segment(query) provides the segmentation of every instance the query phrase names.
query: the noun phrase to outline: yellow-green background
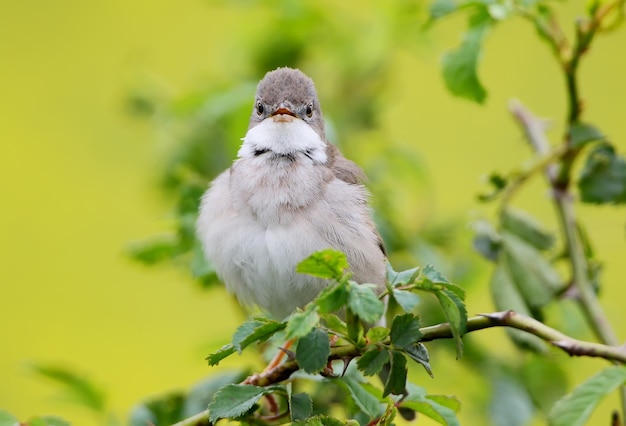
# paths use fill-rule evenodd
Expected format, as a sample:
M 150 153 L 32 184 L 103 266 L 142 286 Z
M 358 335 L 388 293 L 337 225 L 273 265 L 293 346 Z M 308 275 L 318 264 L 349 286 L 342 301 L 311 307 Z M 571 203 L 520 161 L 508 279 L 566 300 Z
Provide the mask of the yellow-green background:
M 240 318 L 229 298 L 221 290 L 201 291 L 175 268 L 146 269 L 129 261 L 122 251 L 128 242 L 168 229 L 167 206 L 156 190 L 155 179 L 169 149 L 158 141 L 149 123 L 133 119 L 124 108 L 125 97 L 138 82 L 147 80 L 173 95 L 242 64 L 237 51 L 227 51 L 242 32 L 263 27 L 244 7 L 231 8 L 227 2 L 56 1 L 0 2 L 0 316 L 0 406 L 23 419 L 36 414 L 56 413 L 82 426 L 96 423 L 85 410 L 54 400 L 56 389 L 27 372 L 28 361 L 58 362 L 80 371 L 105 387 L 111 408 L 124 418 L 131 406 L 146 396 L 190 385 L 211 372 L 202 357 L 227 340 Z M 528 25 L 518 20 L 499 27 L 488 39 L 480 73 L 491 91 L 487 105 L 482 107 L 451 97 L 443 86 L 438 65 L 442 51 L 457 42 L 464 20 L 453 19 L 436 27 L 416 50 L 399 49 L 388 56 L 394 63 L 395 83 L 388 89 L 390 101 L 382 111 L 385 133 L 416 147 L 427 163 L 436 203 L 427 210 L 469 221 L 479 211 L 473 197 L 482 188 L 481 177 L 495 168 L 504 171 L 528 158 L 528 150 L 505 109 L 509 98 L 518 97 L 540 115 L 555 118 L 552 139 L 558 138 L 564 113 L 564 88 L 553 59 Z M 626 150 L 626 33 L 626 29 L 599 38 L 580 73 L 587 119 L 597 125 L 612 139 L 622 153 Z M 626 338 L 626 249 L 624 208 L 580 208 L 579 213 L 597 244 L 598 257 L 606 263 L 602 301 L 621 339 Z M 471 401 L 486 401 L 489 389 L 478 389 L 471 370 L 460 369 L 453 359 L 442 357 L 433 361 L 436 379 L 420 378 L 431 393 L 457 394 L 465 403 L 461 416 L 464 425 L 482 424 L 484 412 Z M 367 2 L 325 2 L 341 16 L 357 16 L 346 22 L 376 22 L 379 11 Z M 572 385 L 606 365 L 600 360 L 571 360 L 555 352 L 573 374 Z M 501 331 L 486 331 L 479 340 L 489 343 L 498 357 L 514 356 Z M 468 296 L 469 313 L 491 310 L 485 285 Z M 551 209 L 536 202 L 548 196 L 537 184 L 530 200 L 532 212 L 551 221 Z M 616 404 L 613 398 L 602 405 L 592 424 L 608 424 L 608 412 Z M 582 1 L 561 7 L 566 22 L 584 9 Z M 354 28 L 354 45 L 365 52 L 362 28 Z M 306 69 L 315 80 L 324 103 L 325 80 Z M 257 35 L 262 38 L 272 28 L 266 28 Z

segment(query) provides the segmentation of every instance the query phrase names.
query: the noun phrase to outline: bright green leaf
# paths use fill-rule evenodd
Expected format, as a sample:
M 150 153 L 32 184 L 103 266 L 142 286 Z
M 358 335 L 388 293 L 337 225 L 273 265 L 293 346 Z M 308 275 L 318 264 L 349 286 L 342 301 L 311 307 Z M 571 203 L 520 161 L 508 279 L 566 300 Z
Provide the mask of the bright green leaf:
M 329 314 L 321 314 L 321 318 L 326 327 L 331 331 L 344 336 L 348 334 L 347 326 L 345 322 L 340 319 L 337 315 L 328 313 Z
M 449 324 L 457 346 L 457 358 L 462 357 L 463 349 L 462 336 L 465 332 L 467 321 L 467 314 L 465 306 L 462 300 L 455 293 L 445 289 L 442 290 L 435 293 L 435 294 L 441 305 L 444 314 Z
M 461 426 L 454 411 L 447 407 L 439 404 L 435 401 L 425 398 L 418 401 L 411 400 L 402 402 L 400 407 L 409 408 L 430 418 L 443 425 L 450 426 Z
M 213 423 L 220 419 L 235 419 L 244 415 L 251 409 L 262 396 L 275 392 L 287 393 L 284 386 L 277 386 L 259 387 L 250 385 L 230 384 L 216 392 L 214 400 L 209 404 L 210 420 Z
M 420 319 L 411 313 L 404 314 L 395 316 L 392 323 L 390 334 L 392 343 L 396 346 L 402 348 L 409 346 L 419 341 L 422 336 L 420 329 L 421 323 Z
M 383 396 L 384 397 L 390 394 L 399 395 L 403 394 L 405 392 L 407 375 L 406 359 L 402 352 L 398 351 L 393 351 L 391 355 L 390 366 L 390 370 L 384 387 Z
M 604 203 L 613 204 L 621 204 L 626 203 L 626 159 L 616 154 L 613 146 L 607 143 L 602 143 L 597 146 L 589 153 L 579 178 L 578 187 L 581 194 L 581 201 L 588 203 L 602 204 Z
M 339 251 L 331 249 L 326 249 L 312 254 L 297 265 L 296 272 L 306 274 L 326 279 L 332 279 L 337 281 L 341 280 L 345 272 L 349 267 L 345 254 Z
M 373 323 L 380 319 L 384 312 L 384 304 L 376 295 L 373 290 L 374 286 L 370 284 L 360 284 L 350 281 L 349 284 L 349 288 L 348 305 L 354 314 L 366 322 Z
M 404 350 L 410 358 L 419 363 L 423 366 L 427 373 L 432 377 L 434 377 L 431 367 L 429 363 L 430 358 L 426 347 L 422 343 L 418 342 L 418 343 L 405 347 Z
M 236 350 L 232 344 L 225 345 L 217 351 L 208 355 L 205 359 L 207 360 L 209 365 L 212 366 L 218 365 L 220 361 L 227 357 L 236 352 Z
M 376 348 L 365 353 L 361 356 L 357 362 L 357 366 L 359 370 L 363 372 L 363 374 L 367 376 L 371 376 L 378 373 L 382 369 L 383 365 L 389 361 L 389 353 L 387 349 L 381 348 Z
M 419 274 L 420 268 L 418 267 L 398 272 L 393 269 L 389 263 L 387 265 L 387 281 L 395 287 L 408 284 L 413 282 Z
M 433 401 L 440 405 L 448 408 L 455 412 L 459 412 L 461 408 L 462 404 L 456 397 L 443 395 L 426 395 L 425 398 Z
M 369 419 L 372 419 L 380 416 L 384 411 L 384 405 L 377 398 L 362 387 L 363 386 L 351 377 L 344 377 L 340 383 L 344 384 L 348 389 L 353 400 L 360 410 L 367 415 Z
M 311 415 L 313 409 L 311 397 L 305 393 L 299 393 L 290 395 L 289 402 L 290 414 L 292 422 L 303 420 L 307 418 Z
M 316 305 L 311 304 L 306 307 L 304 311 L 299 310 L 292 314 L 288 321 L 285 333 L 287 339 L 290 339 L 302 337 L 306 335 L 315 327 L 319 324 L 319 316 L 316 310 Z
M 389 335 L 390 331 L 387 327 L 377 326 L 369 329 L 366 334 L 367 339 L 369 344 L 372 344 L 380 342 L 385 339 Z
M 296 351 L 296 360 L 299 366 L 305 371 L 309 373 L 316 373 L 320 371 L 327 365 L 330 352 L 330 344 L 329 337 L 326 331 L 315 327 L 311 332 L 298 340 L 298 345 Z
M 587 380 L 582 384 L 577 387 L 569 394 L 557 402 L 553 407 L 548 416 L 548 421 L 550 426 L 581 426 L 585 424 L 592 412 L 603 398 L 620 386 L 626 383 L 626 368 L 619 366 L 613 366 L 605 369 Z
M 233 336 L 232 343 L 234 347 L 240 354 L 244 348 L 255 342 L 260 343 L 268 339 L 276 332 L 285 328 L 285 324 L 275 321 L 263 318 L 264 319 L 257 319 L 243 323 L 238 327 Z

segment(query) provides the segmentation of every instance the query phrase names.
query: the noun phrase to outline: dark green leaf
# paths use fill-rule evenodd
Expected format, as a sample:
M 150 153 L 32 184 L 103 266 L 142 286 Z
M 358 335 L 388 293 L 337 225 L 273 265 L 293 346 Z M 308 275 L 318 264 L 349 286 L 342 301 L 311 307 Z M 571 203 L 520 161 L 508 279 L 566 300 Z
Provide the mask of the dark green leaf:
M 393 297 L 400 307 L 406 312 L 412 312 L 415 307 L 420 303 L 420 297 L 416 294 L 410 291 L 403 290 L 393 289 L 392 293 Z
M 605 139 L 605 136 L 594 126 L 590 124 L 579 122 L 575 122 L 577 123 L 572 124 L 569 130 L 570 146 L 573 148 L 580 148 L 588 143 Z
M 626 203 L 626 160 L 622 157 L 616 154 L 613 146 L 607 143 L 601 143 L 589 152 L 586 162 L 581 172 L 578 183 L 578 187 L 581 194 L 581 199 L 583 202 L 601 204 L 605 203 L 616 204 Z
M 548 421 L 550 426 L 581 426 L 585 424 L 592 412 L 603 398 L 620 386 L 626 383 L 626 368 L 619 366 L 609 367 L 587 380 L 554 405 L 548 416 Z
M 384 405 L 377 398 L 362 387 L 362 385 L 350 377 L 344 377 L 341 382 L 347 387 L 352 398 L 361 411 L 367 415 L 369 419 L 372 419 L 380 416 L 384 411 Z
M 305 371 L 309 373 L 316 373 L 322 370 L 327 364 L 330 353 L 330 342 L 327 332 L 319 328 L 315 328 L 310 333 L 299 339 L 296 351 L 296 360 L 299 366 Z
M 395 287 L 402 285 L 408 284 L 413 282 L 419 274 L 420 268 L 418 267 L 398 272 L 393 269 L 389 263 L 387 265 L 387 281 Z
M 420 329 L 421 323 L 420 319 L 411 313 L 404 314 L 395 316 L 392 323 L 390 334 L 392 343 L 396 346 L 402 348 L 409 346 L 419 341 L 422 336 Z
M 475 250 L 487 259 L 494 262 L 497 261 L 500 250 L 500 237 L 490 222 L 483 220 L 476 220 L 473 224 L 475 235 L 473 239 L 473 246 Z
M 319 316 L 316 310 L 316 305 L 311 304 L 306 307 L 304 311 L 299 310 L 292 314 L 288 321 L 286 328 L 286 338 L 290 339 L 302 337 L 309 333 L 311 330 L 319 324 Z
M 32 366 L 33 371 L 40 375 L 57 383 L 65 388 L 65 396 L 72 401 L 100 413 L 104 412 L 105 406 L 105 393 L 84 376 L 66 368 L 52 365 L 36 364 Z
M 181 253 L 180 243 L 177 237 L 173 235 L 168 235 L 166 236 L 159 236 L 145 241 L 133 243 L 128 249 L 129 255 L 135 260 L 148 265 L 152 265 L 171 258 Z
M 389 361 L 389 354 L 388 350 L 381 348 L 376 348 L 365 353 L 361 356 L 357 362 L 357 366 L 362 373 L 367 376 L 371 376 L 378 373 L 382 369 L 383 365 Z
M 402 352 L 398 351 L 393 351 L 391 355 L 390 370 L 384 387 L 383 396 L 384 397 L 390 394 L 398 395 L 405 394 L 407 374 L 406 359 Z
M 552 247 L 554 243 L 554 239 L 553 235 L 549 233 L 533 218 L 523 211 L 508 207 L 502 210 L 501 218 L 502 228 L 507 231 L 515 235 L 539 250 L 546 250 Z
M 457 358 L 461 358 L 463 351 L 463 347 L 462 336 L 465 332 L 467 321 L 467 314 L 465 306 L 462 300 L 455 293 L 444 288 L 444 289 L 435 293 L 436 296 L 442 306 L 443 312 L 449 324 L 457 346 Z
M 366 336 L 369 345 L 370 344 L 377 343 L 385 339 L 389 335 L 390 331 L 387 327 L 377 326 L 371 328 L 367 331 Z
M 290 395 L 289 402 L 290 414 L 292 422 L 303 420 L 307 418 L 311 415 L 313 409 L 311 397 L 305 393 L 299 393 Z
M 330 249 L 326 249 L 314 253 L 299 263 L 296 269 L 297 272 L 327 279 L 332 279 L 337 281 L 341 280 L 345 272 L 349 267 L 345 254 L 339 251 Z
M 373 290 L 374 286 L 370 284 L 360 284 L 350 281 L 349 286 L 348 306 L 349 306 L 353 313 L 366 322 L 373 323 L 380 319 L 384 312 L 384 304 L 376 295 Z
M 492 25 L 492 20 L 486 12 L 475 15 L 470 24 L 470 27 L 465 34 L 461 43 L 457 48 L 448 52 L 444 55 L 442 63 L 444 80 L 448 89 L 453 95 L 465 98 L 478 103 L 484 103 L 487 94 L 478 77 L 477 69 L 481 54 L 481 45 L 484 37 Z
M 426 348 L 423 344 L 419 342 L 415 344 L 404 348 L 404 350 L 410 358 L 419 363 L 423 366 L 427 373 L 432 377 L 434 377 L 431 367 L 429 363 L 429 354 Z
M 215 399 L 209 404 L 210 420 L 213 423 L 220 419 L 235 419 L 240 417 L 247 413 L 256 403 L 262 396 L 275 392 L 286 393 L 284 386 L 276 386 L 260 387 L 249 385 L 229 384 L 218 391 L 215 395 Z
M 315 301 L 319 308 L 319 313 L 327 313 L 337 311 L 345 306 L 348 298 L 348 290 L 344 282 L 339 284 L 327 287 L 319 294 Z
M 226 344 L 221 348 L 217 351 L 213 353 L 208 355 L 205 359 L 207 360 L 209 365 L 212 366 L 218 365 L 220 361 L 227 357 L 236 352 L 236 350 L 232 344 Z
M 264 319 L 257 319 L 241 324 L 234 333 L 232 343 L 234 347 L 240 354 L 244 348 L 255 342 L 260 343 L 268 339 L 276 332 L 285 328 L 285 324 L 275 321 L 263 318 Z

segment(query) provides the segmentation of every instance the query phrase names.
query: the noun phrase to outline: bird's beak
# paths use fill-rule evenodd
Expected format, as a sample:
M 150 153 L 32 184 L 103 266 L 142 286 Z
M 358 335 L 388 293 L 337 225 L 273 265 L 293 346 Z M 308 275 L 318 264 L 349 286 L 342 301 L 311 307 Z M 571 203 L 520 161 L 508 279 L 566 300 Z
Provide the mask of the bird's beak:
M 283 102 L 281 102 L 276 110 L 270 115 L 275 122 L 291 122 L 295 118 L 297 118 L 297 115 Z
M 289 109 L 285 107 L 281 107 L 279 108 L 271 114 L 271 116 L 282 115 L 289 115 L 295 117 L 296 117 L 296 114 Z

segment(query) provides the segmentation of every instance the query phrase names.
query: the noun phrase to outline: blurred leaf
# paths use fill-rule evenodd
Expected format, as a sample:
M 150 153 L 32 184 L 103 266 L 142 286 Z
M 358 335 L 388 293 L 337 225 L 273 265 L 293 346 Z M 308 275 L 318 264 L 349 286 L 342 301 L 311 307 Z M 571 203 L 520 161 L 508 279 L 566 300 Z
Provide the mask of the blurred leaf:
M 406 359 L 402 352 L 398 351 L 391 351 L 390 370 L 384 387 L 383 396 L 384 397 L 390 394 L 399 395 L 403 394 L 405 392 L 407 375 Z
M 590 124 L 581 122 L 576 122 L 571 125 L 569 129 L 569 142 L 571 147 L 575 149 L 580 148 L 587 144 L 591 142 L 603 140 L 605 139 L 605 136 L 594 126 Z
M 0 409 L 0 426 L 20 426 L 20 423 L 18 419 L 8 412 L 4 410 Z
M 490 281 L 490 288 L 495 307 L 498 311 L 512 310 L 525 315 L 532 316 L 529 308 L 512 279 L 508 272 L 505 260 L 501 260 L 495 268 Z M 524 331 L 506 327 L 506 332 L 515 344 L 524 349 L 529 349 L 541 353 L 547 352 L 548 348 L 546 343 L 538 337 Z
M 519 426 L 523 426 L 528 425 L 534 414 L 534 408 L 527 391 L 519 381 L 517 377 L 510 376 L 503 372 L 492 379 L 492 399 L 490 403 L 490 413 L 494 425 Z
M 392 323 L 390 334 L 392 343 L 396 346 L 402 348 L 409 346 L 419 341 L 422 336 L 420 329 L 421 323 L 420 319 L 411 313 L 404 314 L 395 316 Z
M 317 297 L 315 302 L 319 308 L 319 313 L 327 313 L 337 311 L 342 308 L 346 304 L 348 297 L 348 291 L 344 282 L 338 284 L 325 287 Z
M 534 356 L 527 361 L 520 372 L 520 376 L 529 394 L 536 406 L 546 413 L 547 413 L 557 400 L 561 398 L 565 395 L 568 384 L 568 380 L 563 368 L 562 362 L 546 357 L 540 357 Z
M 431 367 L 429 362 L 430 360 L 429 354 L 427 349 L 422 343 L 418 342 L 410 346 L 405 347 L 404 350 L 410 358 L 422 365 L 428 374 L 432 377 L 434 377 Z
M 376 326 L 369 329 L 366 334 L 366 337 L 368 341 L 368 344 L 372 344 L 377 343 L 385 339 L 389 335 L 390 331 L 387 327 L 380 326 Z
M 278 331 L 284 329 L 286 325 L 283 323 L 264 318 L 262 319 L 257 319 L 243 323 L 238 327 L 233 336 L 232 343 L 234 348 L 240 353 L 241 353 L 243 349 L 252 343 L 256 342 L 261 343 L 269 338 Z
M 446 86 L 452 94 L 481 104 L 485 101 L 487 94 L 478 77 L 477 72 L 478 63 L 481 55 L 481 44 L 486 34 L 492 25 L 492 19 L 484 9 L 471 17 L 469 28 L 465 34 L 461 43 L 456 49 L 449 51 L 444 55 L 442 63 L 443 69 L 443 75 Z
M 208 355 L 205 359 L 207 360 L 209 365 L 212 366 L 218 365 L 220 361 L 227 357 L 236 352 L 235 347 L 231 344 L 226 344 L 221 348 L 217 351 Z
M 327 279 L 332 279 L 337 281 L 341 280 L 345 272 L 349 267 L 345 254 L 339 251 L 331 249 L 327 249 L 314 253 L 299 263 L 296 269 L 297 272 Z
M 376 374 L 381 371 L 383 365 L 389 361 L 389 353 L 387 349 L 381 348 L 376 348 L 366 352 L 358 359 L 357 366 L 361 372 L 362 371 L 364 375 L 369 376 Z
M 352 281 L 349 281 L 349 285 L 348 306 L 352 311 L 356 315 L 363 320 L 370 323 L 374 323 L 380 319 L 384 312 L 384 304 L 376 295 L 373 289 L 375 285 L 369 284 L 358 284 Z
M 298 393 L 290 395 L 289 400 L 289 405 L 290 417 L 292 422 L 303 420 L 311 416 L 313 409 L 312 401 L 310 396 L 305 393 Z
M 480 220 L 473 223 L 475 235 L 472 242 L 474 249 L 484 257 L 492 262 L 496 262 L 500 253 L 501 243 L 501 239 L 491 224 L 485 220 Z
M 298 345 L 296 351 L 296 360 L 299 366 L 305 371 L 312 374 L 320 371 L 327 365 L 330 352 L 330 340 L 327 332 L 318 328 L 314 328 L 311 332 L 298 340 Z
M 222 388 L 215 395 L 215 399 L 209 404 L 210 420 L 213 424 L 220 419 L 235 419 L 244 415 L 250 411 L 261 397 L 276 392 L 286 394 L 286 387 L 276 385 L 264 387 L 259 387 L 250 385 L 230 384 Z
M 397 272 L 393 269 L 389 263 L 387 265 L 387 280 L 395 287 L 402 285 L 408 284 L 413 282 L 419 274 L 420 269 L 421 268 L 417 267 L 402 271 Z
M 456 426 L 461 425 L 456 417 L 456 413 L 460 408 L 460 403 L 456 398 L 437 395 L 427 395 L 425 390 L 421 387 L 411 383 L 407 385 L 408 394 L 399 406 L 409 408 L 430 418 L 443 425 Z
M 34 372 L 41 376 L 51 380 L 62 386 L 65 390 L 64 395 L 71 401 L 88 408 L 98 413 L 103 413 L 105 409 L 106 399 L 104 392 L 100 389 L 91 381 L 79 374 L 66 368 L 58 366 L 41 364 L 36 364 L 32 366 Z
M 588 203 L 602 204 L 604 203 L 619 204 L 626 203 L 626 160 L 622 157 L 617 155 L 613 146 L 607 143 L 603 143 L 597 145 L 594 149 L 590 151 L 580 175 L 578 183 L 578 187 L 581 194 L 581 201 Z
M 130 414 L 130 426 L 161 425 L 168 425 L 176 423 L 183 419 L 183 413 L 185 397 L 183 393 L 179 392 L 174 392 L 160 397 L 148 400 L 133 408 Z
M 306 335 L 315 327 L 319 324 L 319 316 L 316 310 L 316 305 L 310 304 L 306 306 L 304 311 L 299 309 L 293 314 L 292 314 L 287 323 L 285 334 L 287 339 L 299 338 Z
M 212 400 L 215 393 L 227 384 L 232 384 L 241 382 L 246 377 L 246 373 L 242 371 L 224 371 L 219 373 L 215 374 L 193 386 L 186 397 L 184 402 L 183 413 L 183 418 L 189 417 L 204 411 Z
M 626 383 L 626 368 L 619 366 L 613 366 L 605 369 L 574 389 L 572 393 L 568 394 L 554 405 L 548 416 L 548 422 L 550 426 L 581 426 L 585 424 L 592 412 L 603 398 L 620 386 Z
M 131 245 L 128 249 L 129 255 L 135 260 L 148 265 L 152 265 L 172 258 L 180 253 L 180 247 L 178 239 L 172 235 L 166 236 L 159 236 L 141 242 L 137 242 Z
M 30 419 L 25 425 L 30 426 L 70 426 L 71 423 L 59 417 L 55 416 L 39 416 Z
M 426 395 L 426 398 L 432 400 L 438 404 L 448 408 L 455 412 L 459 412 L 462 406 L 461 402 L 457 398 L 452 396 L 438 395 Z
M 516 209 L 507 206 L 502 212 L 500 217 L 502 228 L 507 231 L 515 235 L 539 250 L 547 250 L 553 246 L 554 242 L 554 236 L 546 231 L 538 222 L 524 211 Z
M 431 19 L 438 19 L 453 12 L 457 10 L 457 5 L 455 0 L 433 0 L 430 5 L 430 11 L 429 9 Z
M 370 420 L 380 416 L 384 411 L 384 405 L 377 398 L 362 387 L 362 385 L 350 377 L 344 377 L 341 382 L 347 387 L 353 400 L 358 407 L 362 411 L 367 415 Z

